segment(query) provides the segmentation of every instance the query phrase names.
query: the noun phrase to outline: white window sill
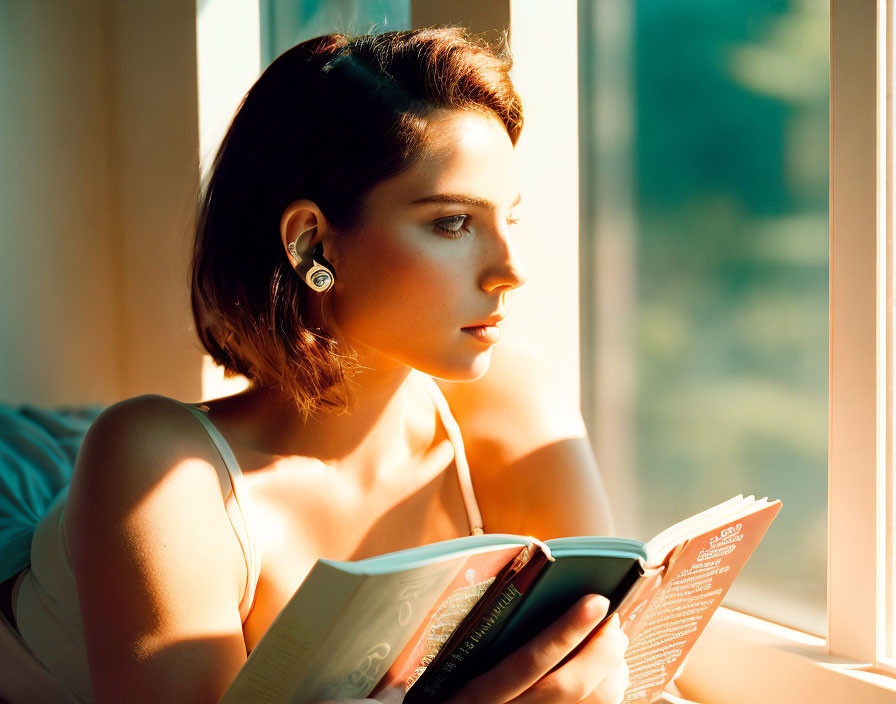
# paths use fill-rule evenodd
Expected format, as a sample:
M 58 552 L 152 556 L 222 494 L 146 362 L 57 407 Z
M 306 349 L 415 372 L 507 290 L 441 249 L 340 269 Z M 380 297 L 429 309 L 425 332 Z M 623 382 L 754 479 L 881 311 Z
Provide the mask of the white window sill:
M 708 704 L 785 704 L 804 702 L 816 704 L 843 704 L 850 701 L 871 704 L 896 702 L 896 677 L 869 665 L 827 654 L 824 639 L 780 626 L 721 607 L 695 646 L 675 683 L 686 700 Z M 676 702 L 676 698 L 669 697 L 670 704 Z

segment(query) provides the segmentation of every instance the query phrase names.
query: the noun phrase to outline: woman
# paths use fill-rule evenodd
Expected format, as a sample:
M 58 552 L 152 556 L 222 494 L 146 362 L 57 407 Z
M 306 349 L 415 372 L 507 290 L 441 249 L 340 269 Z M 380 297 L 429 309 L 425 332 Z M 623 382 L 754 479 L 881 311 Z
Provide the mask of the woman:
M 471 41 L 459 29 L 434 29 L 353 38 L 331 35 L 304 42 L 275 60 L 248 93 L 221 146 L 202 200 L 192 271 L 192 306 L 201 343 L 220 365 L 253 381 L 244 393 L 192 406 L 152 394 L 117 403 L 101 414 L 84 439 L 69 489 L 37 529 L 30 567 L 16 581 L 12 604 L 22 640 L 74 700 L 200 702 L 217 700 L 317 558 L 355 559 L 486 530 L 550 537 L 610 532 L 608 505 L 576 411 L 556 399 L 546 373 L 512 352 L 492 355 L 508 293 L 526 281 L 512 242 L 513 207 L 519 202 L 513 151 L 523 123 L 520 103 L 508 76 L 510 61 Z M 625 637 L 612 620 L 588 638 L 607 611 L 605 598 L 585 597 L 547 631 L 461 691 L 455 702 L 619 702 L 626 684 Z M 555 671 L 554 666 L 583 641 L 587 643 Z

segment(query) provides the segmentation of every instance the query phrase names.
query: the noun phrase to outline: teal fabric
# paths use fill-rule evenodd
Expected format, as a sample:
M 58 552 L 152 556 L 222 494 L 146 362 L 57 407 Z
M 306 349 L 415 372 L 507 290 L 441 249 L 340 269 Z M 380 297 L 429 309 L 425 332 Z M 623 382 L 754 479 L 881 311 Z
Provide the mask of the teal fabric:
M 31 539 L 37 525 L 58 493 L 69 484 L 76 456 L 86 431 L 104 406 L 99 405 L 50 409 L 27 405 L 16 407 L 0 404 L 0 581 L 7 579 L 20 571 L 29 564 Z

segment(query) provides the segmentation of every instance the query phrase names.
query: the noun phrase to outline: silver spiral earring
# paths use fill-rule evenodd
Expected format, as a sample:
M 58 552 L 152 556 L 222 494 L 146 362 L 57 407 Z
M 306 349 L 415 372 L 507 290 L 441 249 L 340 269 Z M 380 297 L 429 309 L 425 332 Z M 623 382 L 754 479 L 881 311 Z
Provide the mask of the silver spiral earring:
M 305 281 L 309 287 L 318 292 L 324 292 L 333 286 L 334 281 L 332 271 L 323 265 L 314 261 L 314 265 L 305 274 Z
M 323 256 L 320 242 L 309 257 L 307 253 L 308 243 L 318 227 L 314 226 L 301 233 L 295 240 L 287 245 L 287 250 L 299 263 L 294 267 L 296 271 L 310 288 L 316 292 L 322 293 L 330 289 L 334 283 L 334 275 L 332 267 Z

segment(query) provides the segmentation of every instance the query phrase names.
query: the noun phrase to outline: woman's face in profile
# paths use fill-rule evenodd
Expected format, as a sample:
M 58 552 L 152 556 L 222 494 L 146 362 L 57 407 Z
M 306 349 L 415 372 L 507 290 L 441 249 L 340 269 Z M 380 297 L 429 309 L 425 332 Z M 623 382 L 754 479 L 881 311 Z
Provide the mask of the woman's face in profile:
M 519 199 L 514 148 L 500 120 L 479 113 L 454 111 L 433 121 L 423 157 L 404 173 L 375 185 L 366 198 L 368 216 L 358 228 L 333 237 L 336 277 L 331 313 L 342 332 L 371 363 L 399 363 L 440 378 L 459 380 L 475 379 L 487 370 L 498 330 L 475 328 L 491 318 L 491 323 L 506 313 L 505 294 L 526 280 L 512 242 L 512 211 Z

